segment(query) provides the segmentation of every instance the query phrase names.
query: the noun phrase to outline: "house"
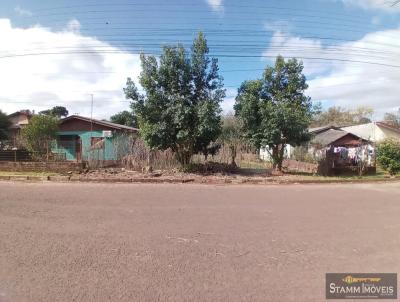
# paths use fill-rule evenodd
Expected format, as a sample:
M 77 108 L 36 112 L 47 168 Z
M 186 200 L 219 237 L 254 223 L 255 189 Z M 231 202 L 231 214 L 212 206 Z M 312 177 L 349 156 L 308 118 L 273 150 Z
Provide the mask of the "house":
M 329 174 L 333 172 L 341 172 L 346 170 L 355 171 L 362 166 L 362 169 L 371 170 L 375 165 L 375 151 L 372 142 L 357 135 L 343 130 L 335 126 L 323 126 L 325 127 L 310 128 L 309 132 L 312 136 L 311 140 L 300 147 L 297 152 L 293 146 L 285 145 L 285 159 L 296 159 L 300 161 L 305 161 L 306 155 L 315 161 L 324 162 L 324 170 L 323 174 Z M 270 155 L 267 148 L 262 148 L 260 152 L 262 159 L 270 160 Z
M 321 130 L 314 131 L 314 136 L 310 142 L 308 152 L 314 155 L 312 156 L 319 161 L 319 173 L 323 175 L 330 175 L 348 171 L 357 172 L 361 174 L 375 171 L 375 149 L 370 141 L 354 134 L 337 128 L 338 127 L 332 127 Z
M 319 132 L 314 132 L 314 135 L 310 142 L 310 147 L 320 149 L 320 148 L 335 147 L 343 147 L 358 146 L 362 144 L 370 142 L 354 134 L 332 127 Z
M 319 127 L 315 128 L 311 128 L 307 131 L 314 136 L 318 134 L 326 131 L 330 129 L 335 129 L 339 130 L 339 128 L 334 126 L 327 126 Z M 266 161 L 271 161 L 271 151 L 268 146 L 267 146 L 260 148 L 260 159 Z M 290 144 L 286 144 L 285 147 L 284 154 L 284 158 L 289 159 L 293 158 L 294 153 L 295 151 L 295 147 L 291 146 Z
M 120 159 L 124 152 L 129 148 L 128 144 L 132 141 L 129 138 L 137 137 L 138 129 L 105 121 L 93 119 L 76 115 L 73 115 L 60 120 L 59 125 L 59 131 L 57 135 L 57 139 L 52 151 L 64 160 L 81 162 L 84 161 L 101 161 L 106 165 L 111 164 Z
M 400 140 L 400 129 L 383 122 L 373 122 L 365 124 L 344 127 L 340 129 L 356 135 L 370 141 L 374 143 L 378 143 L 385 139 L 389 138 L 393 138 L 399 140 Z
M 11 125 L 9 128 L 9 140 L 13 147 L 17 147 L 18 145 L 18 141 L 21 129 L 25 126 L 29 124 L 29 122 L 33 115 L 33 113 L 28 110 L 22 110 L 11 114 L 8 117 L 11 123 Z

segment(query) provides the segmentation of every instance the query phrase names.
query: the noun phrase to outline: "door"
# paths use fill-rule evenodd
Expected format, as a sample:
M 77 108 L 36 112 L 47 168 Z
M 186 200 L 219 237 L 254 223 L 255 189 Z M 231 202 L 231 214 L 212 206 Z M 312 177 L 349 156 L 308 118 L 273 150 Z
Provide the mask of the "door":
M 75 146 L 76 160 L 79 162 L 83 161 L 82 160 L 82 148 L 81 139 L 78 135 L 75 140 Z

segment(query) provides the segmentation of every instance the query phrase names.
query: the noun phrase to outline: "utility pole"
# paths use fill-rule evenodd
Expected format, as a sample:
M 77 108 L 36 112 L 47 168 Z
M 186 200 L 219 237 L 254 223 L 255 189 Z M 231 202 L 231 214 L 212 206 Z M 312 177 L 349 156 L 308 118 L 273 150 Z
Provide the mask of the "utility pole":
M 93 108 L 94 98 L 94 94 L 90 94 L 91 96 L 91 138 L 93 134 L 92 135 L 93 129 Z

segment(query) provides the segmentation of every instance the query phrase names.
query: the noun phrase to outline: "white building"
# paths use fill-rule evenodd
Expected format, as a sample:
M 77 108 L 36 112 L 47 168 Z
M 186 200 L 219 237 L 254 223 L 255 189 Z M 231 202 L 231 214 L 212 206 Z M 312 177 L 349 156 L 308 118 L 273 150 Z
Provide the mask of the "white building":
M 272 151 L 268 146 L 267 146 L 260 148 L 260 159 L 266 161 L 271 161 L 272 159 L 272 155 L 271 157 Z M 289 144 L 287 144 L 285 145 L 284 158 L 289 159 L 292 157 L 293 153 L 294 147 Z
M 400 129 L 399 129 L 388 124 L 383 122 L 374 122 L 370 123 L 346 127 L 340 128 L 345 131 L 356 135 L 362 138 L 370 141 L 376 143 L 388 138 L 392 138 L 400 140 Z

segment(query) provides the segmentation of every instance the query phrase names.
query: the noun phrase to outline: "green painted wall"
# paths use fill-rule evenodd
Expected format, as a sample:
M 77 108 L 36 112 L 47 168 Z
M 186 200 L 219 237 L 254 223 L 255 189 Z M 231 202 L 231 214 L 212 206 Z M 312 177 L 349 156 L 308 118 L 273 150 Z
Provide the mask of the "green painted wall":
M 121 148 L 121 142 L 123 145 L 123 140 L 121 140 L 119 135 L 113 132 L 113 137 L 109 138 L 105 138 L 104 149 L 96 150 L 90 150 L 91 144 L 91 137 L 102 137 L 102 131 L 94 131 L 90 132 L 82 131 L 66 131 L 64 132 L 59 132 L 57 136 L 74 136 L 76 135 L 80 137 L 82 146 L 82 160 L 86 161 L 95 159 L 96 160 L 117 160 L 118 158 L 116 147 L 117 143 Z M 66 160 L 76 160 L 75 144 L 72 144 L 66 148 L 56 144 L 53 148 L 53 152 L 62 153 L 66 153 Z

